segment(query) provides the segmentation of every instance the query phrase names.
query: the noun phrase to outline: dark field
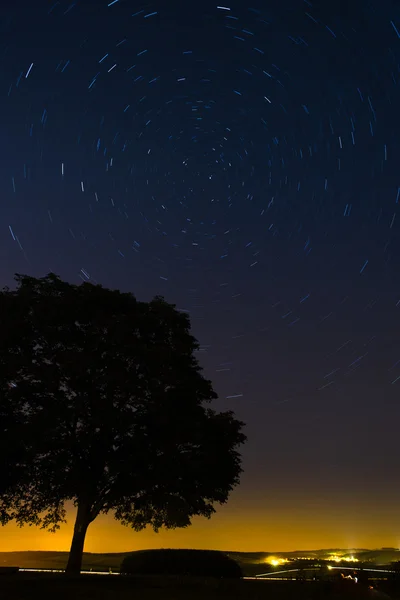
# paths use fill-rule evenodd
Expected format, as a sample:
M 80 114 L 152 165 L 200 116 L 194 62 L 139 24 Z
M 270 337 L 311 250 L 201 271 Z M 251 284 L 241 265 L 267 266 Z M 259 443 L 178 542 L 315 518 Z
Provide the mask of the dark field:
M 245 580 L 229 581 L 210 579 L 189 579 L 173 577 L 124 577 L 117 575 L 83 575 L 78 579 L 69 578 L 60 573 L 36 573 L 20 572 L 14 575 L 0 573 L 0 600 L 162 600 L 323 600 L 377 600 L 390 597 L 396 600 L 400 600 L 399 586 L 386 582 L 378 582 L 379 590 L 388 592 L 389 596 L 383 596 L 376 590 L 368 590 L 352 583 L 338 584 L 313 582 Z M 23 568 L 65 569 L 68 553 L 64 552 L 11 552 L 0 554 L 0 567 L 13 566 L 18 565 Z M 86 570 L 118 572 L 123 559 L 128 553 L 93 554 L 84 552 L 82 569 Z M 265 572 L 267 567 L 264 561 L 267 553 L 250 553 L 228 552 L 239 563 L 245 576 L 252 576 Z M 387 563 L 393 559 L 392 552 L 380 553 L 378 558 Z
M 381 597 L 378 592 L 366 590 L 355 584 L 338 585 L 308 582 L 278 582 L 246 580 L 231 581 L 158 577 L 135 577 L 82 575 L 78 578 L 69 578 L 62 574 L 19 573 L 14 575 L 0 575 L 0 600 L 146 600 L 264 600 L 317 600 L 321 599 L 334 600 L 377 600 Z

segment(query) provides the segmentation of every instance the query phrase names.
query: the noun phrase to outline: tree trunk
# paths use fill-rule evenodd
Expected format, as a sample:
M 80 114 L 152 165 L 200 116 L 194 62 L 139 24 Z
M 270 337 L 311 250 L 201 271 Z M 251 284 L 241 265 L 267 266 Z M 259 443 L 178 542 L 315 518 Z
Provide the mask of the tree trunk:
M 70 551 L 67 566 L 65 572 L 68 574 L 79 575 L 81 570 L 85 538 L 88 526 L 90 525 L 89 511 L 88 507 L 79 501 L 78 507 Z

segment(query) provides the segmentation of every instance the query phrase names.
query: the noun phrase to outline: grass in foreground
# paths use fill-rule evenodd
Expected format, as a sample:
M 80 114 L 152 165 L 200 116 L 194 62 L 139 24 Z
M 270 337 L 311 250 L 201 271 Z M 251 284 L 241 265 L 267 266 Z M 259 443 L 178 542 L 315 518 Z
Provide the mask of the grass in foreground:
M 83 575 L 73 578 L 60 574 L 19 573 L 14 575 L 2 575 L 0 581 L 0 600 L 137 600 L 294 600 L 378 600 L 379 596 L 354 584 L 341 586 L 308 582 L 280 582 L 245 580 L 229 581 L 210 579 L 197 579 L 169 577 L 132 577 Z

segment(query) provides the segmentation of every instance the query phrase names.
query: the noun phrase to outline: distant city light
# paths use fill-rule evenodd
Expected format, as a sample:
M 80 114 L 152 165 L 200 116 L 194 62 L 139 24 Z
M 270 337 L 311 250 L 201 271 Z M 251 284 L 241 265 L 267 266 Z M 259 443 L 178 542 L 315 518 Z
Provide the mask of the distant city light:
M 273 566 L 279 566 L 285 564 L 289 562 L 288 559 L 280 558 L 272 556 L 266 558 L 265 562 Z
M 358 562 L 358 559 L 351 555 L 352 556 L 329 555 L 328 559 L 333 561 L 336 562 Z

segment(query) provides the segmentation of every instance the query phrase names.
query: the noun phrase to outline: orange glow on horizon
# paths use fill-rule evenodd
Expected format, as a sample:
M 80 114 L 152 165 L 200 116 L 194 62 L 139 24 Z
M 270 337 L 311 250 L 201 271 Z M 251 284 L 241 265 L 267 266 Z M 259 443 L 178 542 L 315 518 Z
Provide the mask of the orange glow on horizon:
M 125 552 L 142 549 L 159 548 L 188 548 L 251 552 L 280 552 L 337 548 L 367 548 L 398 547 L 398 539 L 392 532 L 397 530 L 393 515 L 388 515 L 387 522 L 382 521 L 381 515 L 374 515 L 370 512 L 350 514 L 343 509 L 343 515 L 329 511 L 311 515 L 304 509 L 286 509 L 268 508 L 262 509 L 240 505 L 237 498 L 219 509 L 211 519 L 195 518 L 191 527 L 167 531 L 161 530 L 157 535 L 150 528 L 138 533 L 121 525 L 109 515 L 101 515 L 89 526 L 85 546 L 85 552 L 101 553 Z M 40 550 L 45 551 L 69 551 L 75 515 L 75 510 L 72 506 L 68 513 L 68 523 L 54 534 L 32 526 L 20 528 L 12 523 L 0 529 L 0 551 Z M 397 523 L 400 530 L 400 518 Z

